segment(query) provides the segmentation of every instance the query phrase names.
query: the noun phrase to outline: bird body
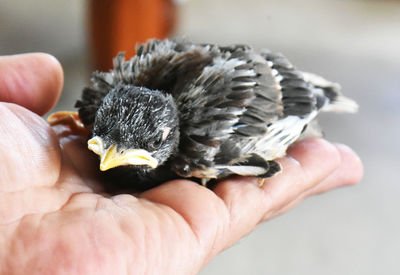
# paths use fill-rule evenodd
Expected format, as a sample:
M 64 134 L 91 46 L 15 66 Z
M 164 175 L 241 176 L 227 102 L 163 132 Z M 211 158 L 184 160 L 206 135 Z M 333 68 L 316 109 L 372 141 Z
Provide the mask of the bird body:
M 233 174 L 269 177 L 281 170 L 280 165 L 274 160 L 285 155 L 287 148 L 304 134 L 307 125 L 314 125 L 314 119 L 320 111 L 335 111 L 354 112 L 358 108 L 355 102 L 341 95 L 339 85 L 312 74 L 299 71 L 282 55 L 264 50 L 258 53 L 247 45 L 234 45 L 226 47 L 210 44 L 196 44 L 180 39 L 168 40 L 151 40 L 137 47 L 136 55 L 129 60 L 124 60 L 124 54 L 119 54 L 114 60 L 114 68 L 108 72 L 94 72 L 91 87 L 84 89 L 81 100 L 76 103 L 81 120 L 91 132 L 92 137 L 89 141 L 89 148 L 100 156 L 104 170 L 120 166 L 121 172 L 138 176 L 143 181 L 164 180 L 164 174 L 200 178 L 204 182 L 210 179 L 219 179 Z M 111 148 L 119 154 L 117 160 L 109 156 Z M 125 153 L 131 149 L 136 149 L 135 153 Z M 137 149 L 143 153 L 139 158 Z

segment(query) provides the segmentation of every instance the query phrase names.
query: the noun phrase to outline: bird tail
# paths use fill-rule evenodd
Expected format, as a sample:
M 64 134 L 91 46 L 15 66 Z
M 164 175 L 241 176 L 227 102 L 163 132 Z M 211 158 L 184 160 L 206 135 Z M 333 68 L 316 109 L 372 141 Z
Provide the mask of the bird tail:
M 315 92 L 317 99 L 317 105 L 320 111 L 333 112 L 342 112 L 353 113 L 357 112 L 359 107 L 357 103 L 353 100 L 347 97 L 343 96 L 341 92 L 341 88 L 339 84 L 331 82 L 317 75 L 310 73 L 303 72 L 304 79 L 315 87 Z

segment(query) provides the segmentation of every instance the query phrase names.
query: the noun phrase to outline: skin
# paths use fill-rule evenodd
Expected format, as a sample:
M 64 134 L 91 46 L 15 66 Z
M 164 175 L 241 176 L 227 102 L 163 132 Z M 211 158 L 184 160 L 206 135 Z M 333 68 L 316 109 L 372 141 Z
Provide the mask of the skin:
M 65 126 L 50 127 L 40 116 L 49 111 L 59 97 L 63 83 L 62 68 L 55 58 L 45 54 L 26 54 L 13 56 L 0 57 L 0 173 L 0 274 L 195 274 L 216 255 L 253 230 L 257 225 L 289 210 L 309 196 L 326 192 L 338 187 L 355 184 L 360 181 L 363 171 L 361 162 L 352 150 L 343 145 L 332 144 L 322 139 L 313 139 L 300 142 L 290 148 L 288 156 L 279 160 L 283 167 L 283 173 L 267 180 L 260 189 L 256 178 L 231 178 L 218 183 L 214 189 L 210 190 L 186 180 L 175 180 L 140 194 L 122 194 L 113 196 L 103 193 L 97 177 L 98 164 L 95 155 L 87 150 L 84 138 L 71 134 Z

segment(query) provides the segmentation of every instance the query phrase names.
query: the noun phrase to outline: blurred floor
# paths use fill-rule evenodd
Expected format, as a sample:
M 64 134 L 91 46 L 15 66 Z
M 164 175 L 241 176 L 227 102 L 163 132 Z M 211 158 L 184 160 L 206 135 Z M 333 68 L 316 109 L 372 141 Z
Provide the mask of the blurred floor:
M 360 154 L 365 166 L 365 177 L 359 186 L 335 191 L 325 195 L 311 198 L 287 214 L 262 225 L 254 232 L 230 249 L 218 256 L 202 271 L 201 275 L 222 274 L 325 274 L 400 274 L 398 261 L 400 246 L 400 220 L 397 212 L 400 208 L 400 181 L 395 173 L 400 167 L 400 147 L 397 141 L 400 136 L 400 15 L 400 3 L 396 1 L 282 0 L 263 1 L 259 0 L 192 0 L 181 6 L 181 16 L 177 34 L 186 35 L 196 41 L 226 43 L 246 42 L 258 48 L 264 47 L 283 52 L 297 67 L 318 73 L 341 84 L 346 95 L 358 100 L 361 107 L 358 115 L 324 115 L 321 120 L 328 139 L 348 144 Z M 65 69 L 65 86 L 63 96 L 56 109 L 71 109 L 83 86 L 87 84 L 89 77 L 85 41 L 84 1 L 72 0 L 67 2 L 47 0 L 19 1 L 20 6 L 11 0 L 1 0 L 0 5 L 0 55 L 28 51 L 44 51 L 53 53 L 60 59 Z

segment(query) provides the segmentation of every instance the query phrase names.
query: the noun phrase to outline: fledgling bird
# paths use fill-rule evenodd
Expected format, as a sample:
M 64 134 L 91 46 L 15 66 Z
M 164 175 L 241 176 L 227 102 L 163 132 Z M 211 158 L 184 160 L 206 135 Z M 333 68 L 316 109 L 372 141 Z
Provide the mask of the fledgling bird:
M 211 179 L 218 179 L 233 175 L 270 177 L 282 169 L 276 159 L 285 155 L 286 149 L 305 134 L 307 125 L 315 131 L 314 117 L 322 111 L 356 112 L 357 103 L 341 95 L 339 85 L 328 81 L 316 75 L 299 71 L 282 55 L 265 50 L 258 52 L 245 45 L 220 46 L 211 44 L 195 44 L 183 39 L 152 40 L 137 46 L 136 55 L 129 60 L 125 60 L 123 53 L 114 58 L 114 68 L 108 72 L 93 72 L 92 87 L 85 88 L 80 99 L 76 104 L 80 118 L 91 134 L 87 147 L 100 157 L 100 170 L 115 170 L 120 174 L 136 177 L 147 187 L 177 176 L 200 178 L 204 184 Z

